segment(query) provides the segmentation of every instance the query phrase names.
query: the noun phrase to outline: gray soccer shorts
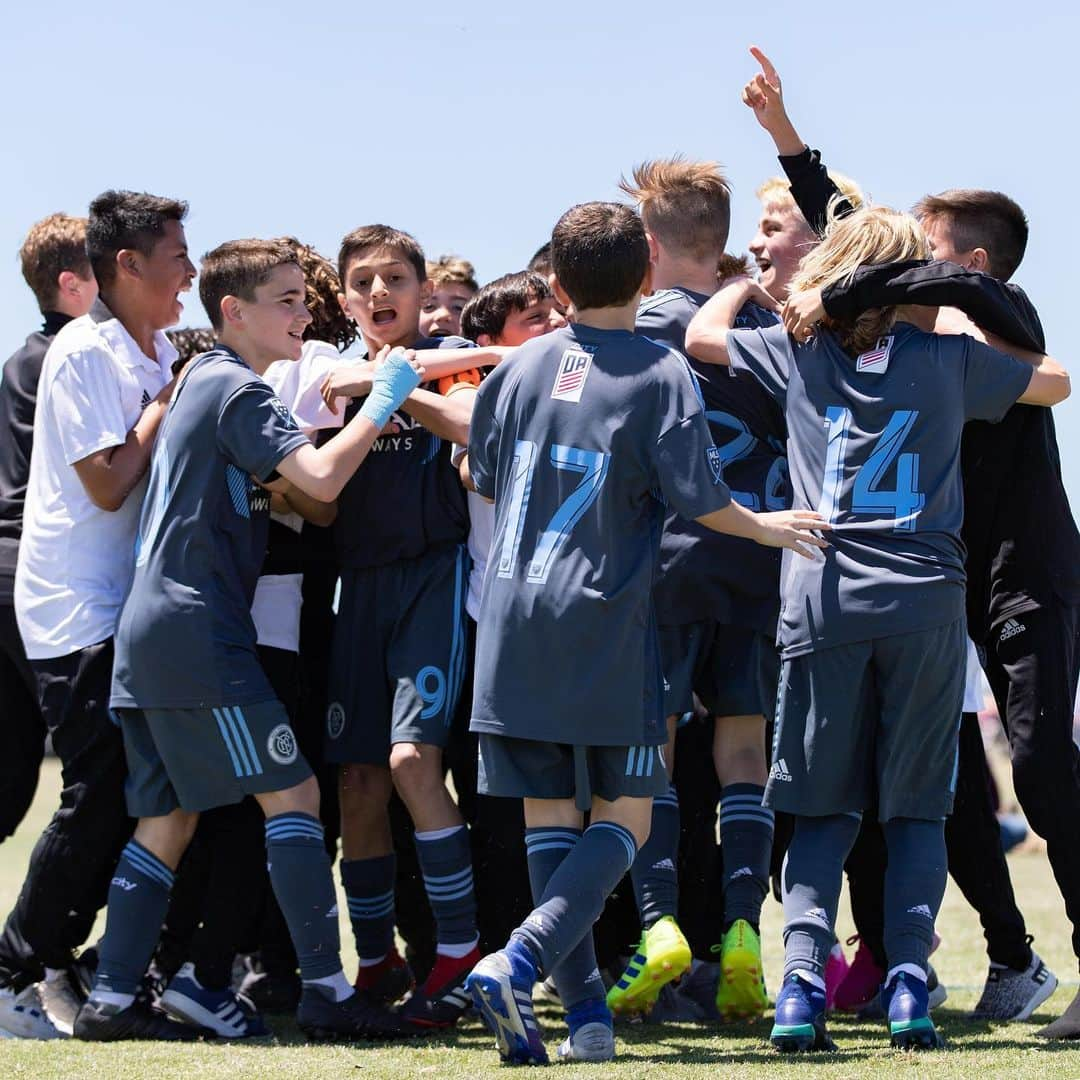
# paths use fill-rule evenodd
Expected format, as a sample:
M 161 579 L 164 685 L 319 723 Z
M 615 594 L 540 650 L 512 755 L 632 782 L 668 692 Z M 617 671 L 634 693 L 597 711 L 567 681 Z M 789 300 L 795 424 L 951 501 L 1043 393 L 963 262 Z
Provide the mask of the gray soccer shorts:
M 479 736 L 478 790 L 481 794 L 514 798 L 559 799 L 575 798 L 579 810 L 588 811 L 595 796 L 610 802 L 622 797 L 651 797 L 668 792 L 669 784 L 662 746 L 577 746 L 509 737 L 481 732 Z
M 300 750 L 284 706 L 277 699 L 251 705 L 193 709 L 150 709 L 122 708 L 113 710 L 120 721 L 128 769 L 125 793 L 129 815 L 136 818 L 164 816 L 178 807 L 188 811 L 202 811 L 239 802 L 247 795 L 288 790 L 313 775 Z
M 327 762 L 388 765 L 391 745 L 404 742 L 446 747 L 466 670 L 468 646 L 465 604 L 469 575 L 468 555 L 463 545 L 449 545 L 412 560 L 402 560 L 383 566 L 343 572 L 331 657 L 329 695 L 324 744 Z
M 944 819 L 951 812 L 956 778 L 958 739 L 966 665 L 966 622 L 962 619 L 945 626 L 824 649 L 782 661 L 771 769 L 763 803 L 776 810 L 803 816 L 823 816 L 865 810 L 876 805 L 881 822 L 900 817 L 930 820 Z
M 659 630 L 662 664 L 665 679 L 664 716 L 678 716 L 692 710 L 694 693 L 713 717 L 764 715 L 759 677 L 759 634 L 751 628 L 701 621 L 678 626 L 660 626 Z

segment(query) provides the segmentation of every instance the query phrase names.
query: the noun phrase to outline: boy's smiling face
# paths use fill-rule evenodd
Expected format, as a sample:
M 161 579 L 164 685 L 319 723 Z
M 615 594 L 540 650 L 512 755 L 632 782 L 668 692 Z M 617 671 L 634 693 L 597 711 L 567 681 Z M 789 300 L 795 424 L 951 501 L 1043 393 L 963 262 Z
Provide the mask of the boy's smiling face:
M 313 320 L 305 305 L 305 285 L 303 273 L 297 264 L 278 265 L 272 272 L 269 280 L 255 288 L 253 302 L 229 296 L 222 303 L 226 315 L 239 316 L 239 321 L 233 324 L 236 329 L 242 328 L 244 347 L 238 351 L 256 368 L 281 359 L 299 360 L 303 344 L 303 333 Z M 228 324 L 223 339 L 227 344 L 232 342 Z
M 355 320 L 371 353 L 384 345 L 411 347 L 419 335 L 419 321 L 422 305 L 430 293 L 430 281 L 419 281 L 414 267 L 402 254 L 392 249 L 373 248 L 359 250 L 350 258 L 344 275 L 342 305 L 347 314 Z
M 566 320 L 556 308 L 554 298 L 550 297 L 542 299 L 534 299 L 526 308 L 514 311 L 506 318 L 502 332 L 493 344 L 515 347 L 532 338 L 537 337 L 566 325 Z
M 759 269 L 759 285 L 775 299 L 782 302 L 787 298 L 790 282 L 797 270 L 801 259 L 818 243 L 818 239 L 796 209 L 767 202 L 763 207 L 757 233 L 748 247 Z

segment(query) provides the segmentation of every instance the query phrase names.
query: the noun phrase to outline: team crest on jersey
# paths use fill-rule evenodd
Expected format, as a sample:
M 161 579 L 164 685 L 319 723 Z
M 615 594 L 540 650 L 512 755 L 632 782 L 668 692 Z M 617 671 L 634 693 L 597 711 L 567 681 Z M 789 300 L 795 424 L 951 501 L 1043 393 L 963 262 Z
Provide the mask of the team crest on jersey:
M 346 718 L 344 708 L 339 702 L 334 702 L 329 705 L 327 713 L 327 734 L 330 739 L 338 739 L 344 731 Z
M 860 354 L 856 359 L 856 371 L 862 373 L 884 374 L 887 369 L 892 348 L 894 341 L 893 335 L 879 338 L 874 349 Z
M 295 420 L 291 412 L 288 408 L 278 397 L 275 396 L 270 399 L 270 405 L 278 416 L 290 427 L 297 427 Z
M 706 458 L 712 474 L 714 484 L 719 484 L 722 479 L 722 459 L 721 450 L 714 445 L 710 445 L 706 450 Z
M 283 723 L 276 726 L 270 733 L 267 740 L 267 750 L 272 760 L 276 763 L 284 766 L 293 764 L 297 760 L 298 754 L 298 745 L 294 734 L 289 724 Z
M 551 395 L 552 399 L 576 403 L 580 402 L 583 389 L 591 367 L 592 351 L 582 347 L 567 349 L 561 358 Z

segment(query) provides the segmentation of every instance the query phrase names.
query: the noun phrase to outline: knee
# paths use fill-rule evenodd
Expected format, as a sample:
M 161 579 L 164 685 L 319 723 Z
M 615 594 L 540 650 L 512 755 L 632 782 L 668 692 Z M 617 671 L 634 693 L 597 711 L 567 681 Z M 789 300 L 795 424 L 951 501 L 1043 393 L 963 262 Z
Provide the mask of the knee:
M 411 743 L 397 743 L 391 748 L 390 761 L 390 772 L 394 786 L 406 801 L 409 795 L 429 792 L 445 785 L 442 767 L 442 754 L 438 748 Z
M 385 767 L 361 764 L 348 764 L 341 767 L 339 779 L 339 795 L 343 817 L 359 814 L 384 813 L 391 794 L 391 781 L 389 772 Z

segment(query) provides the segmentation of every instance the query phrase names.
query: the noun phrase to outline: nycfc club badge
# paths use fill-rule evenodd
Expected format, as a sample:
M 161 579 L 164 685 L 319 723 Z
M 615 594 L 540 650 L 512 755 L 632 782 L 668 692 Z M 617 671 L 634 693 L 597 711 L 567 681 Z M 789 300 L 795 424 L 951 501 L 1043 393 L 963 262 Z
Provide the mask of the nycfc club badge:
M 270 733 L 267 740 L 267 750 L 272 760 L 280 765 L 290 765 L 296 761 L 298 756 L 298 746 L 294 733 L 288 724 L 283 723 L 276 726 Z
M 338 739 L 344 731 L 346 719 L 344 710 L 341 704 L 337 702 L 330 703 L 327 713 L 327 734 L 330 739 Z
M 714 445 L 706 448 L 706 456 L 713 478 L 714 484 L 719 484 L 722 479 L 722 457 L 720 449 Z
M 559 363 L 555 381 L 550 395 L 552 399 L 576 403 L 580 402 L 583 389 L 591 367 L 592 353 L 582 348 L 573 348 L 565 351 Z
M 860 354 L 856 359 L 856 371 L 862 373 L 883 374 L 887 370 L 891 351 L 894 340 L 893 336 L 879 338 L 874 349 Z

